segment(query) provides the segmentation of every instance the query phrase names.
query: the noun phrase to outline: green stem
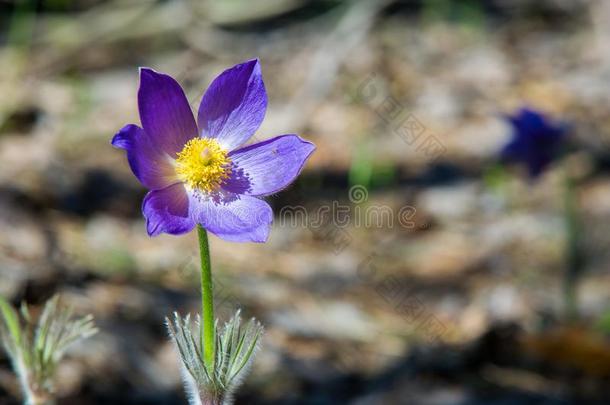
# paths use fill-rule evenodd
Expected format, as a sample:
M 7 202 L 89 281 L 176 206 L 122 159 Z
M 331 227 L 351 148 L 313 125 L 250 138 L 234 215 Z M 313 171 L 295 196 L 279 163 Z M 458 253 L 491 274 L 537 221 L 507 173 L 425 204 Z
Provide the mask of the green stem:
M 566 260 L 567 262 L 563 288 L 564 290 L 565 315 L 567 320 L 574 320 L 578 318 L 577 295 L 577 286 L 580 274 L 582 270 L 582 260 L 580 248 L 580 231 L 574 183 L 574 181 L 567 172 L 565 180 L 565 193 L 564 197 L 565 211 L 565 221 L 567 241 Z
M 215 334 L 214 319 L 213 296 L 213 284 L 211 272 L 211 266 L 208 239 L 206 230 L 201 225 L 197 225 L 197 230 L 199 241 L 201 261 L 201 283 L 202 305 L 202 318 L 200 336 L 203 353 L 204 363 L 209 371 L 213 370 L 215 358 Z
M 26 51 L 31 44 L 35 26 L 36 10 L 36 2 L 32 0 L 16 0 L 14 11 L 9 25 L 9 29 L 7 35 L 7 45 Z

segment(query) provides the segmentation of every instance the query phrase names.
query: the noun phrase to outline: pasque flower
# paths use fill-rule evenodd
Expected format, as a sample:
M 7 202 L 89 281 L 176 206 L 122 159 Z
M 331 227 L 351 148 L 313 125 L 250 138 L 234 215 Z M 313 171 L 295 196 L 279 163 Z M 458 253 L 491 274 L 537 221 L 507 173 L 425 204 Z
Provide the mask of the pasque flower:
M 568 126 L 564 123 L 553 121 L 542 113 L 530 108 L 521 108 L 515 115 L 506 117 L 508 121 L 511 125 L 513 130 L 512 138 L 509 142 L 503 149 L 501 154 L 504 160 L 526 164 L 530 177 L 537 178 L 543 171 L 558 155 L 568 130 Z
M 141 68 L 138 104 L 142 127 L 132 124 L 123 127 L 112 139 L 112 146 L 126 150 L 129 164 L 135 176 L 149 190 L 142 204 L 148 234 L 153 236 L 165 233 L 177 235 L 191 231 L 198 224 L 224 240 L 243 242 L 263 242 L 267 239 L 272 218 L 272 209 L 262 198 L 280 191 L 293 181 L 315 148 L 313 144 L 295 135 L 284 135 L 247 146 L 242 146 L 258 129 L 266 113 L 267 97 L 258 60 L 251 60 L 226 70 L 212 82 L 201 101 L 195 121 L 187 99 L 179 84 L 171 77 L 148 68 Z
M 561 121 L 552 120 L 547 116 L 540 112 L 530 108 L 521 108 L 515 115 L 506 117 L 513 129 L 513 135 L 511 141 L 502 149 L 502 159 L 509 161 L 519 162 L 526 165 L 531 179 L 537 178 L 562 152 L 566 153 L 567 145 L 567 136 L 572 128 L 571 124 Z M 565 248 L 566 264 L 564 272 L 562 293 L 564 301 L 566 319 L 572 322 L 578 314 L 577 295 L 577 286 L 583 271 L 582 235 L 583 235 L 581 219 L 579 211 L 577 187 L 579 174 L 573 172 L 572 165 L 564 164 L 559 174 L 563 177 L 563 191 L 566 250 Z

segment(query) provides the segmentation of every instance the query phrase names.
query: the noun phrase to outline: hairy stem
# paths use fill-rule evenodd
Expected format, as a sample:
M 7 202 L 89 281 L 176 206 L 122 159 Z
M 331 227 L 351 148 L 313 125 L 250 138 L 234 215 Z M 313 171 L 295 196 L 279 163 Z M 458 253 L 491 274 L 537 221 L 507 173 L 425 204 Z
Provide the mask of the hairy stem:
M 14 359 L 13 366 L 18 377 L 25 405 L 52 405 L 55 403 L 50 393 L 44 390 L 39 390 L 31 380 L 31 376 L 27 367 L 26 367 L 22 357 L 21 350 L 23 349 L 18 349 L 21 353 Z
M 207 233 L 201 225 L 197 225 L 197 229 L 199 241 L 201 261 L 201 283 L 202 305 L 202 318 L 200 335 L 201 343 L 203 350 L 204 363 L 209 371 L 214 369 L 215 351 L 214 309 L 213 306 L 213 284 L 211 272 L 211 266 Z
M 35 394 L 31 394 L 33 395 L 28 395 L 26 402 L 27 405 L 55 405 L 55 401 L 50 397 L 44 396 L 39 396 Z
M 36 387 L 30 386 L 30 384 L 27 384 L 24 389 L 24 393 L 25 397 L 24 404 L 27 405 L 55 405 L 55 401 L 53 397 L 49 391 L 44 389 L 39 389 Z
M 204 393 L 201 396 L 201 405 L 223 405 L 224 401 L 222 397 L 217 397 L 209 398 L 211 397 L 206 397 Z

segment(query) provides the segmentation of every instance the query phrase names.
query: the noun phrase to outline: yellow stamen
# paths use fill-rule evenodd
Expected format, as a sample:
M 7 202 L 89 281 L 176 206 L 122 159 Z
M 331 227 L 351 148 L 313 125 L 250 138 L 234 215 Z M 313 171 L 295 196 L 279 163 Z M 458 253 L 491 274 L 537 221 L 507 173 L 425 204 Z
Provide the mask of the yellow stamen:
M 231 162 L 227 155 L 228 154 L 219 144 L 215 139 L 207 138 L 194 138 L 187 142 L 181 152 L 178 153 L 176 161 L 176 172 L 178 176 L 188 187 L 209 193 L 216 190 L 224 180 L 228 178 L 231 172 L 230 164 Z

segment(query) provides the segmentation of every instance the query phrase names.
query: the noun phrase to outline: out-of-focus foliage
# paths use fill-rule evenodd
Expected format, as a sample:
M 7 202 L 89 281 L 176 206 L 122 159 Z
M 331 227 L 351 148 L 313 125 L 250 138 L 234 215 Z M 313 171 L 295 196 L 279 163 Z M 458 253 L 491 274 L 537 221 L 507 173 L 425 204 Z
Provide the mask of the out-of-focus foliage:
M 2 322 L 0 322 L 0 337 L 4 347 L 10 358 L 15 372 L 19 378 L 26 403 L 30 405 L 36 405 L 45 404 L 53 398 L 55 370 L 69 346 L 79 340 L 87 338 L 95 334 L 97 330 L 94 325 L 92 316 L 88 315 L 81 318 L 75 318 L 72 309 L 61 304 L 59 300 L 59 296 L 55 296 L 46 303 L 38 320 L 33 319 L 31 312 L 25 302 L 21 307 L 20 316 L 5 299 L 0 297 L 0 308 L 2 315 Z

